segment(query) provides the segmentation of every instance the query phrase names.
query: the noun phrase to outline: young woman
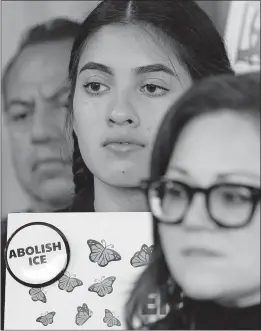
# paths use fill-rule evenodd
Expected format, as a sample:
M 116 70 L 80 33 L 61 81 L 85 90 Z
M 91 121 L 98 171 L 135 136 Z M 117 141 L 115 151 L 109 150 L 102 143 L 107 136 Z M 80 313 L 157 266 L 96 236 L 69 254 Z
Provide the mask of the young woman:
M 152 261 L 139 280 L 128 303 L 126 312 L 128 328 L 133 328 L 135 319 L 150 329 L 260 329 L 260 186 L 260 73 L 235 76 L 227 75 L 206 79 L 193 87 L 172 107 L 164 119 L 157 135 L 151 163 L 150 180 L 143 182 L 154 221 L 154 233 L 155 247 L 152 257 Z M 170 309 L 166 317 L 151 325 L 146 325 L 146 317 L 140 313 L 147 304 L 149 293 L 158 293 L 163 306 L 167 305 Z
M 69 68 L 70 79 L 72 84 L 69 119 L 74 129 L 74 172 L 76 199 L 69 211 L 126 211 L 147 211 L 146 202 L 142 194 L 135 189 L 141 178 L 148 176 L 148 165 L 155 136 L 162 119 L 167 110 L 193 82 L 205 77 L 221 73 L 232 73 L 223 41 L 208 17 L 193 1 L 142 1 L 138 0 L 128 1 L 105 0 L 101 2 L 85 20 L 76 39 L 72 50 Z

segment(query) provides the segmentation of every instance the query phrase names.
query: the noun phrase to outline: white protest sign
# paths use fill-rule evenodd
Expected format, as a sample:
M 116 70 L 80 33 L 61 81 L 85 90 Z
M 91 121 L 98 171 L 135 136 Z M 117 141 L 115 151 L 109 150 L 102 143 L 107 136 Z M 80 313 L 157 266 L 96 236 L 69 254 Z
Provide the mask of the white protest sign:
M 149 260 L 152 242 L 152 225 L 150 213 L 73 213 L 23 214 L 17 213 L 8 215 L 7 239 L 22 225 L 34 222 L 44 222 L 52 225 L 60 230 L 68 241 L 70 248 L 70 260 L 65 274 L 51 285 L 40 288 L 25 286 L 17 281 L 6 270 L 5 325 L 5 329 L 62 329 L 66 330 L 85 329 L 93 330 L 100 329 L 126 329 L 124 321 L 124 306 L 132 286 L 137 278 L 145 267 L 140 265 L 146 264 Z M 23 259 L 32 269 L 37 270 L 38 264 L 30 265 L 29 258 L 33 259 L 37 256 L 45 255 L 44 262 L 41 266 L 46 266 L 52 261 L 51 256 L 55 252 L 46 252 L 46 243 L 57 243 L 58 237 L 46 231 L 40 236 L 36 228 L 29 226 L 30 234 L 27 241 L 23 242 L 19 241 L 13 248 L 22 248 L 31 255 L 24 255 Z M 23 257 L 13 257 L 10 259 L 17 261 Z M 41 280 L 47 280 L 45 275 Z M 35 279 L 31 277 L 29 283 Z
M 233 68 L 237 73 L 241 73 L 260 70 L 260 1 L 231 1 L 227 22 L 225 33 L 225 41 L 230 60 Z

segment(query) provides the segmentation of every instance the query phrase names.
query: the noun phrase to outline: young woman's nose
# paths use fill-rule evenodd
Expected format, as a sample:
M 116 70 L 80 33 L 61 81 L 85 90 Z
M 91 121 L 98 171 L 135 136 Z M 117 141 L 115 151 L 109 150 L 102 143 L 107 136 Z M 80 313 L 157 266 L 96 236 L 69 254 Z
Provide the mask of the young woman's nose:
M 108 122 L 109 126 L 113 126 L 117 125 L 122 126 L 126 125 L 134 127 L 138 126 L 140 122 L 139 116 L 136 109 L 135 109 L 133 105 L 133 101 L 130 96 L 124 95 L 122 94 L 121 96 L 117 96 L 111 103 L 110 105 L 110 109 L 108 117 Z

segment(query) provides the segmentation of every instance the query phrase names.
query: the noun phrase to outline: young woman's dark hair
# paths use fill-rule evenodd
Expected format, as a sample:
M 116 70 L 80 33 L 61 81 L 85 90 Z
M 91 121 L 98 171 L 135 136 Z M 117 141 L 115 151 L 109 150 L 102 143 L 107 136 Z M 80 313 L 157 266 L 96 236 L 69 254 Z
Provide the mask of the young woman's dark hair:
M 165 175 L 172 155 L 180 136 L 187 125 L 196 118 L 207 114 L 218 113 L 229 110 L 249 119 L 257 123 L 257 127 L 260 126 L 260 72 L 235 76 L 231 75 L 221 75 L 205 79 L 198 83 L 193 85 L 169 110 L 164 119 L 159 129 L 156 139 L 152 155 L 149 181 L 156 181 Z M 157 219 L 153 219 L 153 232 L 155 248 L 153 254 L 152 261 L 138 280 L 128 301 L 126 307 L 126 316 L 127 328 L 131 329 L 135 328 L 134 321 L 138 320 L 141 326 L 146 326 L 152 329 L 190 329 L 194 312 L 194 307 L 191 300 L 187 299 L 182 300 L 182 292 L 178 285 L 172 282 L 170 284 L 171 275 L 165 260 L 159 235 Z M 167 306 L 171 309 L 168 315 L 160 321 L 150 325 L 146 325 L 146 321 L 147 317 L 142 315 L 142 311 L 146 308 L 148 301 L 148 297 L 150 293 L 157 293 L 160 298 L 160 303 L 162 307 Z M 255 326 L 257 315 L 252 322 Z M 213 321 L 213 324 L 220 325 L 218 321 Z M 182 302 L 183 309 L 178 308 Z
M 69 75 L 71 83 L 70 110 L 69 119 L 73 118 L 73 101 L 78 67 L 82 52 L 88 43 L 88 39 L 100 29 L 105 26 L 113 24 L 134 25 L 138 25 L 145 30 L 149 35 L 152 28 L 160 35 L 167 36 L 176 48 L 180 61 L 189 73 L 193 81 L 206 77 L 223 73 L 233 73 L 229 61 L 223 41 L 213 24 L 205 13 L 194 1 L 172 0 L 152 0 L 146 1 L 142 0 L 122 0 L 118 1 L 110 0 L 104 0 L 94 9 L 81 25 L 79 33 L 73 45 L 69 67 Z M 78 143 L 77 137 L 74 133 L 74 156 L 73 160 L 74 164 L 73 169 L 74 174 L 76 198 L 75 203 L 72 209 L 75 211 L 90 211 L 90 205 L 86 206 L 86 201 L 90 201 L 93 197 L 88 196 L 89 189 L 93 186 L 93 179 L 82 158 Z

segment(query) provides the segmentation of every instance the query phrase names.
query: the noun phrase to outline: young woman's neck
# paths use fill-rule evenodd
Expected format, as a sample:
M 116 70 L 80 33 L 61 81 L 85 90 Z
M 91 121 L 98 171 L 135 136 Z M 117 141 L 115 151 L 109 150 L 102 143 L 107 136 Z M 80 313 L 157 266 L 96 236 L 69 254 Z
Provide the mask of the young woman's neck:
M 125 188 L 108 185 L 100 181 L 99 179 L 95 178 L 94 181 L 94 190 L 95 194 L 94 203 L 94 208 L 96 212 L 144 212 L 148 211 L 147 202 L 146 204 L 146 199 L 143 193 L 131 188 Z

